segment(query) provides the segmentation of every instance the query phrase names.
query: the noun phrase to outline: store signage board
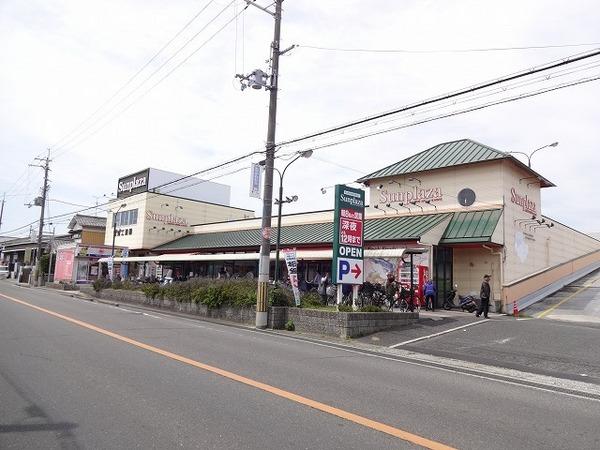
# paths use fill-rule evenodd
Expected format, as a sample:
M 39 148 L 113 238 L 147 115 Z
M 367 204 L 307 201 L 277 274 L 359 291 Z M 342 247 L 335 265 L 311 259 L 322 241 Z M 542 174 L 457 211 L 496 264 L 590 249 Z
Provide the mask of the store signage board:
M 333 244 L 332 279 L 335 284 L 363 285 L 364 227 L 365 194 L 362 189 L 351 188 L 344 185 L 335 185 L 334 237 Z
M 300 306 L 300 295 L 298 285 L 298 280 L 296 248 L 287 248 L 282 250 L 284 254 L 290 282 L 293 292 L 296 306 Z
M 123 177 L 118 180 L 117 193 L 117 198 L 125 198 L 148 190 L 149 169 L 130 175 Z

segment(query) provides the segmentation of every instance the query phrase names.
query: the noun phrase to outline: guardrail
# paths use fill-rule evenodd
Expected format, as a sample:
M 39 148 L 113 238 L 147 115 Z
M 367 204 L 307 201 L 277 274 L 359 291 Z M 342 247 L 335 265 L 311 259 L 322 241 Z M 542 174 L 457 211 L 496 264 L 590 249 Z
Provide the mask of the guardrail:
M 542 270 L 526 277 L 511 282 L 503 286 L 502 296 L 504 307 L 506 311 L 512 311 L 512 304 L 516 301 L 519 311 L 535 303 L 556 292 L 568 284 L 592 272 L 600 267 L 600 249 L 586 255 Z

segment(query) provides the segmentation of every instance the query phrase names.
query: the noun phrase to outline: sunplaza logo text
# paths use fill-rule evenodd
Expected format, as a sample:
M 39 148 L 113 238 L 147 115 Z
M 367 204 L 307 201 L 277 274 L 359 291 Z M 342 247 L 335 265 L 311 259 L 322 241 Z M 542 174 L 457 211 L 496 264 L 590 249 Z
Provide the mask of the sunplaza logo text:
M 146 176 L 137 178 L 139 177 L 134 176 L 131 180 L 127 181 L 123 181 L 118 183 L 118 190 L 120 193 L 125 192 L 131 192 L 132 190 L 146 185 L 147 180 Z
M 364 207 L 364 202 L 361 198 L 361 194 L 350 191 L 344 190 L 340 195 L 340 200 L 346 204 L 358 207 Z
M 181 217 L 177 217 L 176 215 L 172 214 L 159 214 L 152 211 L 148 210 L 145 215 L 147 221 L 148 220 L 155 221 L 171 225 L 187 227 L 188 223 L 186 219 Z

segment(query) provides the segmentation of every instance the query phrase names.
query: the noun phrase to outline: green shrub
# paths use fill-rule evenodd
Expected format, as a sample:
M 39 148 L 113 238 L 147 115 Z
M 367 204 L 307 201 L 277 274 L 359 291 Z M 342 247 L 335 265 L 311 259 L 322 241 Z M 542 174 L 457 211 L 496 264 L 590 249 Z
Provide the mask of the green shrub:
M 144 284 L 141 289 L 144 293 L 147 299 L 155 299 L 159 293 L 160 291 L 160 287 L 158 283 L 153 283 L 149 284 Z
M 321 298 L 318 294 L 313 292 L 309 292 L 304 295 L 301 299 L 301 306 L 303 307 L 310 308 L 319 307 L 323 306 Z
M 338 311 L 343 312 L 353 312 L 353 307 L 350 305 L 346 305 L 340 304 L 342 305 L 338 305 Z
M 121 289 L 123 288 L 123 284 L 121 280 L 117 279 L 113 281 L 112 282 L 112 289 Z
M 290 319 L 286 322 L 285 326 L 285 330 L 289 331 L 293 331 L 295 330 L 295 326 L 293 321 Z
M 94 291 L 99 292 L 104 289 L 112 288 L 111 287 L 112 285 L 111 281 L 105 278 L 98 278 L 98 279 L 94 281 L 92 285 L 94 290 Z
M 272 306 L 291 306 L 295 304 L 294 300 L 293 293 L 284 288 L 278 286 L 270 287 L 268 294 L 269 298 L 269 304 Z
M 373 305 L 367 305 L 362 307 L 358 310 L 361 312 L 385 312 L 384 310 L 377 306 Z

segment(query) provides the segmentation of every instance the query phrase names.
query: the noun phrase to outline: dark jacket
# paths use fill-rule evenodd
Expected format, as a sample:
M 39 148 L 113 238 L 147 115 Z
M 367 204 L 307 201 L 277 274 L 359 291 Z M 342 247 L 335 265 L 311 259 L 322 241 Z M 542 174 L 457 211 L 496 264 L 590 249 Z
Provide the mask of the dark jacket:
M 490 296 L 490 287 L 489 282 L 485 281 L 483 281 L 481 286 L 480 297 L 480 298 L 489 300 Z

